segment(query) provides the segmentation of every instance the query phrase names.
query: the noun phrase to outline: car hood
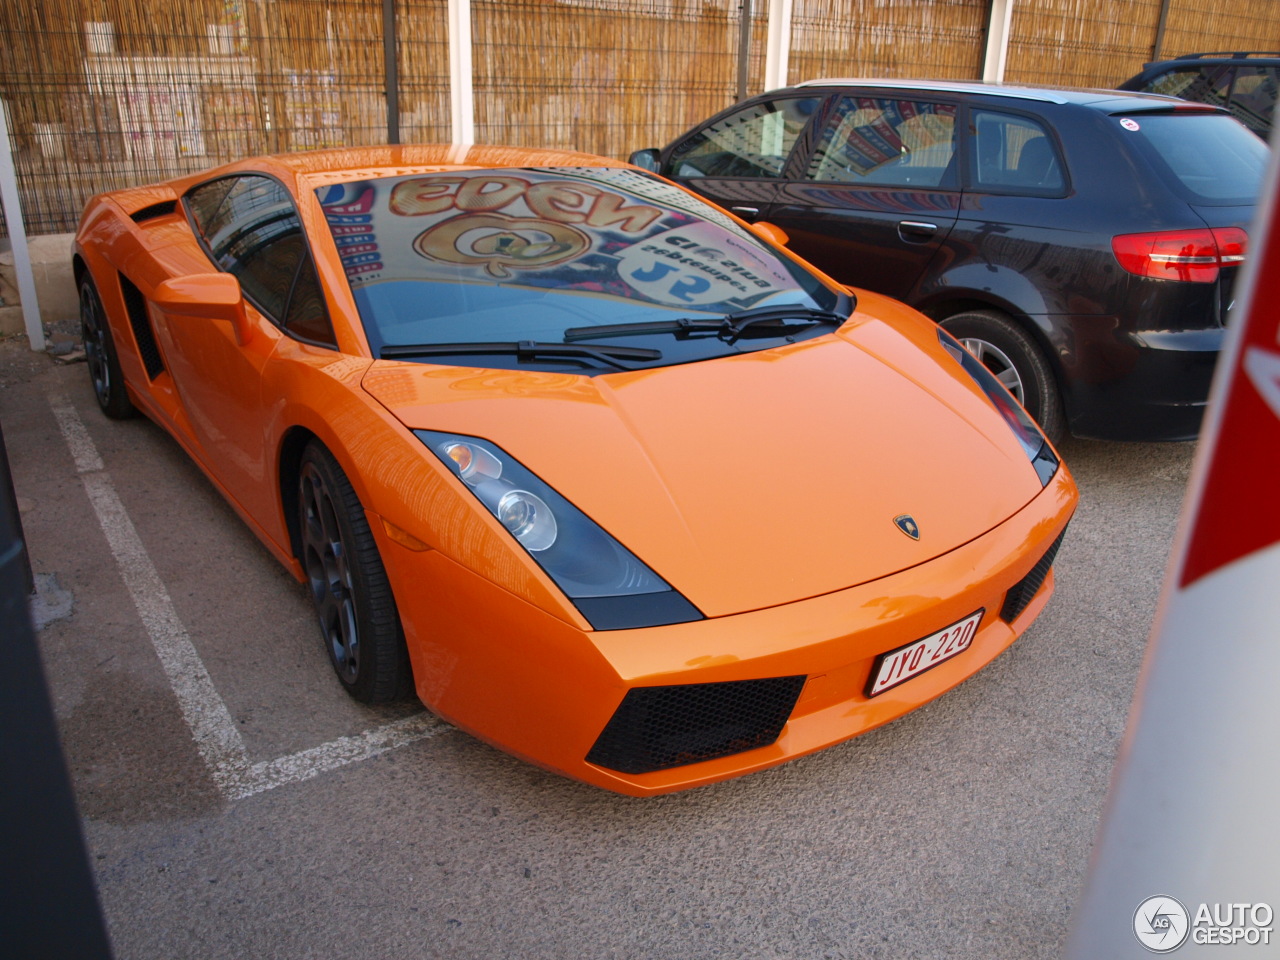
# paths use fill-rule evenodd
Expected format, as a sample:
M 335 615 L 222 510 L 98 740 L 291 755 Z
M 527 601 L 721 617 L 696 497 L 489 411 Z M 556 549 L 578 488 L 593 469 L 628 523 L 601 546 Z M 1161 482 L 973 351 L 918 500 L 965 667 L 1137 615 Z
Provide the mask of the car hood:
M 980 391 L 937 346 L 936 334 L 910 336 L 891 324 L 857 316 L 838 333 L 776 349 L 663 368 L 595 376 L 451 367 L 377 360 L 364 378 L 364 388 L 408 427 L 484 437 L 504 449 L 580 508 L 709 616 L 721 616 L 808 598 L 863 583 L 917 565 L 978 537 L 1018 511 L 1043 488 L 1012 432 Z M 919 540 L 909 537 L 894 520 L 905 514 L 919 527 Z

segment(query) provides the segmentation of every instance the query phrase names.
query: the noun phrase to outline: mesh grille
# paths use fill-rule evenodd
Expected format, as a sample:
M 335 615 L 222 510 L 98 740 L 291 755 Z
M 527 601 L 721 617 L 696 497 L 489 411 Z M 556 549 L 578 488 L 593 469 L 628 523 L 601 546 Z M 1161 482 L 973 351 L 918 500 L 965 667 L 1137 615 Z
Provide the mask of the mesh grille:
M 586 758 L 588 762 L 627 774 L 645 773 L 730 755 L 774 743 L 796 702 L 806 679 L 805 675 L 732 682 L 634 688 L 629 691 Z
M 123 296 L 134 337 L 142 360 L 149 378 L 153 380 L 164 371 L 164 364 L 154 337 L 147 312 L 145 299 L 138 288 L 121 273 L 120 282 Z
M 1007 592 L 1000 616 L 1006 622 L 1010 623 L 1020 615 L 1041 587 L 1052 565 L 1057 552 L 1065 536 L 1065 529 L 1027 575 Z

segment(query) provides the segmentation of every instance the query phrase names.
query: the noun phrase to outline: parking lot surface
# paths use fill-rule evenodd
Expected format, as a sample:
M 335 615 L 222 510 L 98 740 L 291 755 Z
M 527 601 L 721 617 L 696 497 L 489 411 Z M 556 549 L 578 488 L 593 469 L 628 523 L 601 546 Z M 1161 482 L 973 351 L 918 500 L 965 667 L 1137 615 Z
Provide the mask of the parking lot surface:
M 175 442 L 146 419 L 110 423 L 97 411 L 83 364 L 58 365 L 14 339 L 0 344 L 0 412 L 39 593 L 40 645 L 110 936 L 118 958 L 566 958 L 948 958 L 1058 957 L 1084 873 L 1160 586 L 1193 452 L 1192 445 L 1065 443 L 1061 449 L 1081 487 L 1081 505 L 1056 563 L 1057 595 L 1030 631 L 991 666 L 938 701 L 872 734 L 775 769 L 690 792 L 645 800 L 620 797 L 537 770 L 437 721 L 415 703 L 369 709 L 348 699 L 332 675 L 303 590 L 266 552 Z

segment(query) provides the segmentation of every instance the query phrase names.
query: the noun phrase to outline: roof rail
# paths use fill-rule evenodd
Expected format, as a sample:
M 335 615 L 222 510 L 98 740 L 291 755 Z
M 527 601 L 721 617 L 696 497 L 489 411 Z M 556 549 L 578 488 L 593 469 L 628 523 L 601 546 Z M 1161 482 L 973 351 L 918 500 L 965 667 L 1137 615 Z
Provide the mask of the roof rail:
M 1211 52 L 1184 54 L 1172 59 L 1176 60 L 1195 59 L 1215 57 L 1221 57 L 1233 59 L 1245 59 L 1251 56 L 1272 57 L 1280 57 L 1280 52 L 1254 51 L 1227 51 L 1225 52 Z

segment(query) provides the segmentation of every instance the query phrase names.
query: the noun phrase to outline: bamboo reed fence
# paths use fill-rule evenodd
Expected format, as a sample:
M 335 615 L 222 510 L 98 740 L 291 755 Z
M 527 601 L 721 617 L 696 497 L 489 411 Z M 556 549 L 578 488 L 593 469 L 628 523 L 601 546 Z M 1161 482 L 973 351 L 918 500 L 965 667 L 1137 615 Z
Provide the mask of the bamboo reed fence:
M 944 79 L 974 79 L 981 76 L 988 0 L 795 0 L 789 74 L 793 81 L 827 77 L 903 77 Z
M 477 139 L 482 142 L 574 147 L 598 154 L 624 157 L 638 147 L 664 143 L 703 117 L 734 102 L 740 20 L 737 4 L 696 0 L 566 0 L 557 4 L 539 0 L 472 0 Z M 764 0 L 755 0 L 750 78 L 759 91 L 765 40 Z
M 1023 82 L 1108 87 L 1124 81 L 1137 72 L 1141 65 L 1152 57 L 1161 4 L 1157 0 L 1051 0 L 1037 0 L 1033 3 L 1015 3 L 1005 79 Z
M 383 58 L 385 0 L 56 0 L 10 0 L 0 5 L 0 97 L 5 101 L 28 233 L 70 231 L 87 197 L 99 191 L 158 180 L 254 153 L 388 142 L 387 65 Z M 477 141 L 566 148 L 624 157 L 637 147 L 663 144 L 695 121 L 732 103 L 736 94 L 742 0 L 471 0 Z M 789 77 L 792 82 L 821 76 L 980 77 L 990 0 L 794 0 Z M 1110 87 L 1135 72 L 1153 53 L 1161 0 L 1015 0 L 1006 80 Z M 433 142 L 450 138 L 447 0 L 393 0 L 400 141 Z M 1161 53 L 1280 48 L 1280 0 L 1222 0 L 1208 12 L 1191 0 L 1172 0 Z M 751 93 L 763 88 L 767 0 L 754 0 L 747 76 Z

